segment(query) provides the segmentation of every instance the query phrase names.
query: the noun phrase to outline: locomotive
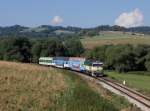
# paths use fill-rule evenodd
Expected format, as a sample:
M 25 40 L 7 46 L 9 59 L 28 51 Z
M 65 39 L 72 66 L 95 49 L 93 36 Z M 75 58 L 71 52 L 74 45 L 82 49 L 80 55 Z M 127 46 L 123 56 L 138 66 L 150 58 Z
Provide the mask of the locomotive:
M 89 60 L 85 58 L 79 57 L 40 57 L 39 59 L 39 63 L 40 65 L 51 66 L 60 68 L 69 69 L 75 71 L 86 73 L 92 76 L 102 76 L 103 74 L 103 63 L 101 62 Z

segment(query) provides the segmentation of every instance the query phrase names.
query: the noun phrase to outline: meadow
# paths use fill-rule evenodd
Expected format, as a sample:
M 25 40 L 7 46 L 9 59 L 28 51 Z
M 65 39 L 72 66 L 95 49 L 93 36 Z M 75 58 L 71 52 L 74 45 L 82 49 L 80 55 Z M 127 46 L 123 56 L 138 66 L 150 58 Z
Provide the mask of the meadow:
M 117 32 L 108 31 L 104 32 L 100 32 L 100 35 L 98 36 L 89 37 L 85 37 L 82 39 L 81 40 L 83 44 L 83 46 L 87 49 L 91 49 L 98 46 L 107 45 L 114 44 L 112 45 L 123 44 L 134 44 L 132 45 L 145 44 L 150 45 L 150 35 L 146 35 L 134 34 L 126 32 L 127 33 L 121 32 Z
M 0 61 L 0 110 L 3 111 L 111 111 L 118 111 L 122 110 L 129 111 L 140 111 L 136 107 L 128 102 L 128 101 L 121 97 L 116 95 L 101 87 L 101 89 L 97 86 L 92 83 L 90 84 L 74 73 L 64 70 L 56 69 L 48 67 L 44 67 L 36 65 L 30 64 L 23 64 L 19 63 L 11 62 Z
M 106 74 L 113 79 L 119 81 L 117 82 L 123 83 L 124 79 L 126 81 L 126 85 L 134 89 L 135 90 L 136 90 L 150 97 L 150 76 L 149 76 L 150 74 L 143 72 L 141 72 L 142 74 L 141 74 L 138 72 L 132 72 L 132 75 L 129 71 L 129 73 L 120 73 L 112 71 L 107 71 Z M 144 75 L 143 75 L 144 73 L 146 74 Z

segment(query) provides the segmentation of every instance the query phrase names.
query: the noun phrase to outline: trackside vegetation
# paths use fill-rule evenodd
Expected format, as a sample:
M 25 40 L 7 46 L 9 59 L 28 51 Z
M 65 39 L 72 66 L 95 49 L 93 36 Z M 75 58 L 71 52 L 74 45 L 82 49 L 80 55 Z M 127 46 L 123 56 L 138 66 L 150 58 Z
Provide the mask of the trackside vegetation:
M 126 81 L 126 85 L 134 89 L 135 90 L 136 90 L 150 97 L 150 89 L 149 85 L 150 87 L 150 81 L 149 83 L 150 79 L 150 76 L 147 75 L 150 75 L 146 73 L 148 72 L 141 72 L 141 74 L 138 73 L 140 72 L 136 72 L 120 73 L 112 71 L 106 71 L 108 72 L 104 72 L 107 73 L 108 76 L 117 81 L 121 83 L 125 80 Z M 146 75 L 143 75 L 144 74 Z
M 105 93 L 107 96 L 103 96 L 99 93 L 94 90 L 87 84 L 85 80 L 82 79 L 74 73 L 62 70 L 44 67 L 39 66 L 30 64 L 26 64 L 7 62 L 0 62 L 0 95 L 4 95 L 0 97 L 0 110 L 7 111 L 28 111 L 26 110 L 35 111 L 89 111 L 111 111 L 119 111 L 123 109 L 128 109 L 128 111 L 136 111 L 140 110 L 138 109 L 134 106 L 130 104 L 123 98 L 116 96 L 109 92 Z M 112 96 L 112 100 L 108 99 Z M 105 97 L 110 97 L 108 98 Z

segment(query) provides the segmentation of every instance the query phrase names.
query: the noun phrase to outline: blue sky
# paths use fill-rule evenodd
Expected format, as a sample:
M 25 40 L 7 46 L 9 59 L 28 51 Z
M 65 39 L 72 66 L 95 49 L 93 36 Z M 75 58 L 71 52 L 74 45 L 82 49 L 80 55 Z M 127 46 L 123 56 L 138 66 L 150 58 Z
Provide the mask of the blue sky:
M 104 24 L 115 25 L 113 24 L 128 26 L 126 27 L 142 25 L 150 26 L 150 9 L 149 4 L 150 6 L 150 0 L 0 0 L 0 26 L 8 26 L 16 24 L 27 26 L 31 26 L 46 25 L 55 25 L 70 26 L 89 27 L 93 27 Z M 138 14 L 140 15 L 139 19 L 135 19 L 138 18 Z M 134 23 L 130 23 L 133 22 L 134 20 Z

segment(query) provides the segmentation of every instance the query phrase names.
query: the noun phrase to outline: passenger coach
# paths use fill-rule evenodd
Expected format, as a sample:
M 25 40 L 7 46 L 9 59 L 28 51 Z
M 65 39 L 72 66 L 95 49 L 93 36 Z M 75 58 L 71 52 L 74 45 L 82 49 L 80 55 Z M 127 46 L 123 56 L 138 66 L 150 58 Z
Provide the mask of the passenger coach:
M 103 63 L 101 62 L 93 61 L 85 59 L 87 58 L 75 57 L 40 57 L 39 59 L 39 63 L 40 65 L 53 66 L 55 67 L 68 69 L 76 71 L 83 72 L 87 73 L 93 76 L 99 76 L 103 74 Z

